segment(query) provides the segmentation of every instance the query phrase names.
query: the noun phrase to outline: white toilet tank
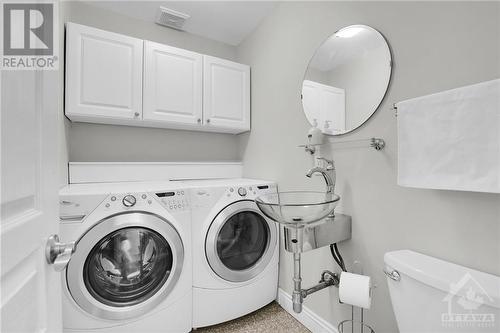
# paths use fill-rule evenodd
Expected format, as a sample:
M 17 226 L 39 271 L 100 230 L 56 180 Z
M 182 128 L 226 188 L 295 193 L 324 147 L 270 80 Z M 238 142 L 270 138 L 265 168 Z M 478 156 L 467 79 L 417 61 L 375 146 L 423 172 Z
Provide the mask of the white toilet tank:
M 414 332 L 419 333 L 444 332 L 448 333 L 463 332 L 500 332 L 500 277 L 471 269 L 408 250 L 387 252 L 384 256 L 385 268 L 393 308 L 400 333 Z

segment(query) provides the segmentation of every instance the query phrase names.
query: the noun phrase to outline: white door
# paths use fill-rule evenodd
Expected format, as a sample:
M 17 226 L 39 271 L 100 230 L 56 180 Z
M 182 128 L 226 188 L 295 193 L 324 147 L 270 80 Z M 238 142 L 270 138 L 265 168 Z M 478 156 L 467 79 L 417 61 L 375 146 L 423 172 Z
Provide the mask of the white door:
M 245 65 L 209 56 L 204 56 L 204 72 L 203 101 L 204 125 L 230 129 L 235 133 L 243 132 L 250 129 L 250 67 Z
M 1 144 L 1 274 L 0 278 L 1 296 L 1 332 L 61 332 L 61 276 L 47 264 L 44 253 L 47 237 L 58 232 L 58 190 L 59 180 L 58 169 L 58 115 L 59 73 L 55 71 L 2 71 L 1 76 Z
M 140 119 L 142 115 L 142 71 L 143 41 L 138 39 L 85 26 L 67 22 L 66 32 L 66 115 L 73 120 L 89 121 L 103 119 Z
M 312 126 L 318 127 L 321 120 L 320 117 L 320 95 L 321 91 L 319 88 L 317 83 L 309 80 L 304 80 L 302 90 L 302 102 L 306 117 L 309 122 Z
M 320 111 L 321 115 L 320 117 L 324 122 L 324 132 L 331 134 L 335 134 L 344 133 L 346 128 L 345 119 L 345 91 L 344 89 L 326 85 L 321 85 L 321 104 Z
M 202 118 L 202 55 L 200 54 L 148 41 L 144 42 L 144 83 L 143 120 L 185 124 L 201 124 Z

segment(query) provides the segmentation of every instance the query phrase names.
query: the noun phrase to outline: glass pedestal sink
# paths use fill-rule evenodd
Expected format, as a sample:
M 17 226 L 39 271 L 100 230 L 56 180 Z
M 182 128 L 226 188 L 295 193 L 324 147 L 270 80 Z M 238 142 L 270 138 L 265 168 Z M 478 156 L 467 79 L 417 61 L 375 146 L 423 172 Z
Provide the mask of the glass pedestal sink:
M 293 228 L 301 228 L 306 226 L 311 227 L 322 223 L 327 216 L 332 215 L 337 204 L 340 199 L 338 195 L 332 193 L 322 192 L 294 191 L 296 192 L 287 192 L 271 193 L 258 197 L 255 201 L 261 212 L 274 221 L 281 224 L 286 227 Z
M 266 194 L 255 199 L 256 204 L 263 214 L 272 220 L 284 226 L 285 249 L 294 255 L 294 289 L 292 297 L 294 311 L 298 313 L 302 311 L 303 299 L 310 294 L 330 286 L 338 286 L 339 280 L 338 275 L 329 271 L 323 271 L 319 284 L 307 289 L 301 289 L 301 253 L 310 250 L 351 238 L 351 216 L 340 214 L 335 215 L 334 211 L 340 199 L 338 195 L 328 192 L 319 192 L 297 191 L 295 192 L 282 192 Z

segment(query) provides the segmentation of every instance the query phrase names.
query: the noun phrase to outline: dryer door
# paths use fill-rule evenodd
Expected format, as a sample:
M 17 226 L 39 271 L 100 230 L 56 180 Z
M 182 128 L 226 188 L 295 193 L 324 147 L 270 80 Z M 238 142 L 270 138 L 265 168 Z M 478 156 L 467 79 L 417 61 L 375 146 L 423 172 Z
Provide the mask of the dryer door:
M 160 216 L 145 212 L 127 212 L 111 216 L 99 222 L 80 238 L 77 244 L 77 249 L 68 266 L 66 278 L 69 291 L 76 303 L 88 313 L 104 319 L 123 319 L 136 317 L 146 313 L 165 299 L 174 287 L 181 273 L 184 257 L 183 245 L 180 236 L 171 224 Z
M 243 282 L 252 279 L 265 269 L 274 255 L 277 239 L 277 229 L 275 223 L 263 216 L 258 209 L 254 201 L 242 200 L 231 204 L 224 208 L 215 218 L 208 231 L 205 246 L 207 259 L 213 271 L 223 279 L 233 282 Z

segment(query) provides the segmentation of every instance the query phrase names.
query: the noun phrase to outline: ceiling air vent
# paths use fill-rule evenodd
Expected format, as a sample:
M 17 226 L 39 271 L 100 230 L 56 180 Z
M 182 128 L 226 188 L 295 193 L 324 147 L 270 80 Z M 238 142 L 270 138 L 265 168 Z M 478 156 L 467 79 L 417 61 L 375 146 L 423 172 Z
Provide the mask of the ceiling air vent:
M 160 7 L 156 19 L 157 24 L 179 30 L 183 30 L 183 27 L 186 20 L 190 18 L 190 15 L 180 12 L 161 6 Z

